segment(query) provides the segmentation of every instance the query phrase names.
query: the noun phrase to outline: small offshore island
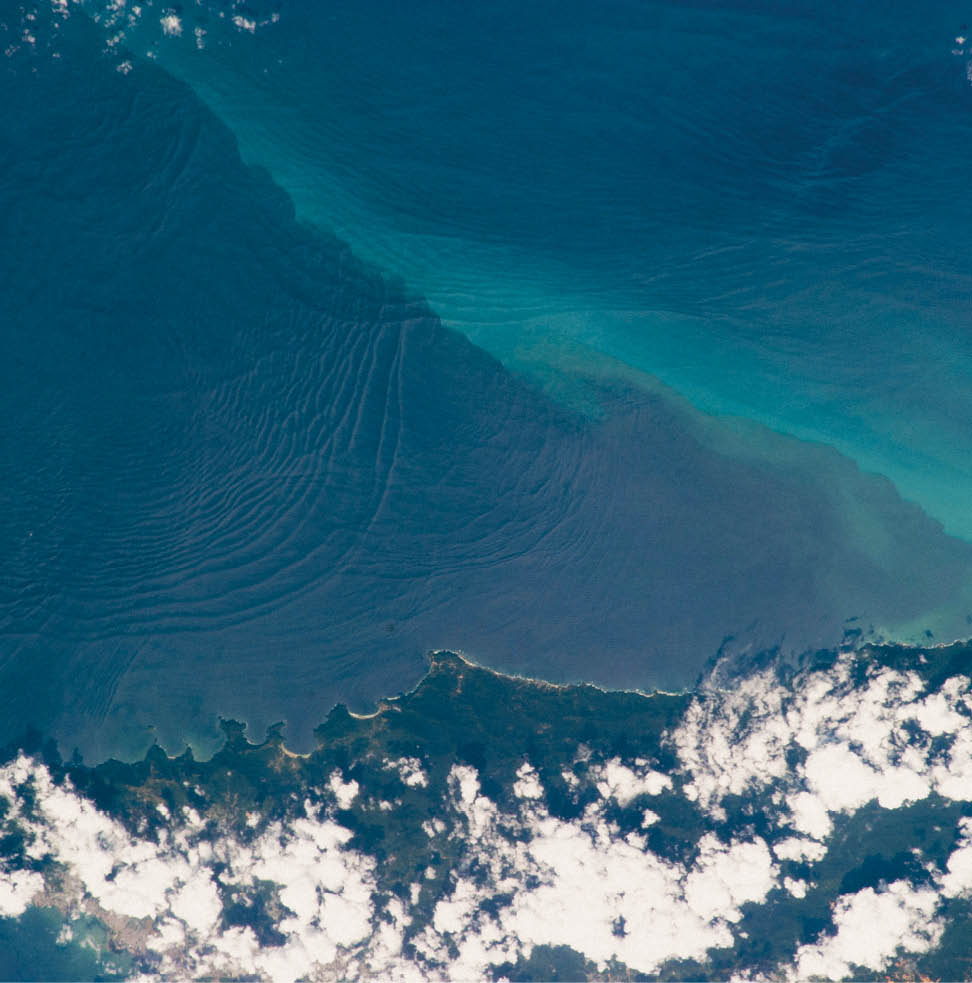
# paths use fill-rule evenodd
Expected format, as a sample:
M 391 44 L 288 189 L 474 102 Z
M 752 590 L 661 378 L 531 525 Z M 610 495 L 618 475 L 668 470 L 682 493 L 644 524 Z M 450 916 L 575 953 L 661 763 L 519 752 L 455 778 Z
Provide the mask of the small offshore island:
M 932 648 L 864 647 L 817 654 L 794 667 L 767 656 L 744 671 L 716 665 L 694 693 L 642 695 L 504 676 L 443 651 L 432 655 L 428 674 L 412 692 L 385 701 L 367 718 L 337 706 L 317 730 L 318 749 L 300 756 L 287 749 L 279 724 L 258 744 L 248 742 L 243 725 L 224 720 L 225 745 L 207 762 L 154 749 L 139 763 L 62 761 L 54 745 L 36 733 L 6 750 L 0 772 L 0 975 L 5 978 L 474 979 L 970 978 L 972 939 L 972 644 Z

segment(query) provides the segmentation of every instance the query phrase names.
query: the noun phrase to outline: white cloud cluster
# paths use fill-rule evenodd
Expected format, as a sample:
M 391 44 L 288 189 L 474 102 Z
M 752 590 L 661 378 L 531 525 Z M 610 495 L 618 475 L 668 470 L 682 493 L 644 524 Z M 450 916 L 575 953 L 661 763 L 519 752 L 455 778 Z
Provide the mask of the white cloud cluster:
M 163 34 L 167 36 L 181 36 L 183 29 L 182 22 L 178 15 L 171 11 L 164 13 L 160 20 L 160 24 Z
M 703 956 L 710 946 L 731 944 L 729 926 L 740 918 L 740 904 L 761 899 L 776 885 L 778 870 L 762 840 L 724 844 L 709 834 L 701 844 L 697 861 L 689 868 L 655 857 L 638 834 L 622 835 L 595 803 L 576 824 L 553 818 L 539 802 L 542 786 L 528 762 L 517 772 L 522 802 L 518 813 L 505 813 L 481 792 L 478 774 L 469 766 L 454 766 L 448 782 L 452 839 L 462 842 L 465 860 L 416 941 L 416 958 L 404 958 L 401 946 L 421 890 L 415 884 L 410 901 L 377 901 L 375 859 L 348 847 L 352 832 L 307 801 L 301 817 L 257 831 L 247 816 L 243 825 L 253 838 L 234 830 L 217 831 L 191 809 L 157 834 L 134 835 L 65 783 L 58 785 L 44 766 L 23 755 L 0 770 L 0 796 L 11 805 L 6 818 L 26 832 L 29 858 L 54 860 L 75 890 L 65 911 L 127 922 L 161 975 L 196 977 L 254 971 L 272 981 L 332 975 L 337 967 L 346 976 L 376 974 L 389 979 L 483 977 L 491 965 L 528 954 L 536 944 L 571 945 L 602 964 L 613 957 L 645 971 L 674 956 Z M 269 892 L 280 913 L 274 925 L 284 944 L 261 945 L 253 928 L 223 923 L 224 899 L 252 897 L 255 891 Z M 0 876 L 0 901 L 6 914 L 19 915 L 29 903 L 52 903 L 41 873 L 19 870 Z M 359 788 L 335 773 L 327 784 L 336 805 L 349 803 Z M 504 901 L 488 915 L 482 906 L 500 895 Z
M 66 783 L 56 785 L 46 767 L 23 755 L 0 769 L 0 797 L 10 805 L 5 820 L 16 823 L 27 836 L 27 858 L 54 860 L 74 890 L 66 909 L 69 916 L 84 912 L 117 923 L 119 918 L 128 923 L 128 937 L 138 937 L 140 949 L 155 956 L 160 975 L 193 978 L 256 972 L 271 980 L 295 979 L 330 964 L 351 959 L 356 949 L 381 940 L 372 931 L 375 861 L 369 856 L 344 848 L 353 833 L 305 802 L 306 816 L 285 825 L 276 822 L 247 843 L 230 831 L 211 836 L 199 814 L 186 809 L 180 821 L 160 830 L 157 840 L 149 835 L 135 836 Z M 275 885 L 282 914 L 276 929 L 285 937 L 282 946 L 262 946 L 252 928 L 224 926 L 222 892 L 251 896 L 266 881 Z M 64 898 L 47 886 L 39 873 L 16 870 L 0 873 L 0 901 L 4 914 L 19 915 L 30 902 L 65 905 Z M 331 783 L 337 796 L 348 796 L 350 784 L 335 776 Z
M 328 787 L 336 799 L 339 808 L 344 809 L 349 809 L 353 804 L 359 792 L 359 785 L 357 781 L 353 780 L 345 783 L 340 773 L 335 771 L 330 777 L 328 783 Z
M 39 874 L 32 871 L 16 870 L 4 874 L 0 879 L 0 917 L 8 918 L 17 917 L 24 913 L 35 897 L 43 890 L 44 884 L 43 877 Z
M 484 978 L 490 965 L 530 952 L 535 945 L 568 945 L 605 968 L 611 959 L 648 973 L 670 958 L 704 958 L 708 948 L 733 944 L 729 926 L 740 919 L 742 903 L 762 900 L 777 883 L 778 870 L 766 844 L 761 839 L 723 844 L 711 833 L 701 841 L 698 859 L 689 867 L 661 859 L 649 850 L 643 837 L 634 833 L 625 834 L 604 818 L 602 805 L 590 805 L 581 822 L 566 822 L 550 815 L 533 794 L 535 774 L 528 764 L 517 771 L 523 805 L 516 822 L 481 793 L 476 771 L 468 766 L 454 766 L 451 778 L 454 805 L 466 827 L 452 835 L 465 837 L 470 869 L 457 871 L 452 894 L 437 904 L 432 924 L 418 939 L 419 952 L 432 965 L 447 965 L 453 978 Z M 526 838 L 510 838 L 507 834 L 514 827 L 528 834 Z M 501 907 L 483 905 L 498 896 L 507 896 Z M 448 959 L 450 942 L 458 948 L 458 958 Z
M 972 787 L 972 703 L 967 676 L 953 676 L 938 691 L 928 692 L 919 674 L 873 665 L 865 668 L 863 681 L 854 677 L 857 653 L 845 651 L 831 668 L 806 671 L 784 687 L 771 669 L 754 674 L 727 691 L 708 690 L 693 702 L 672 738 L 689 779 L 684 792 L 714 815 L 721 815 L 721 802 L 728 796 L 771 791 L 778 798 L 784 796 L 792 830 L 819 840 L 830 835 L 834 813 L 851 813 L 872 800 L 889 810 L 924 799 L 934 791 L 946 798 L 966 800 Z M 950 749 L 943 753 L 934 738 L 948 737 Z M 787 754 L 795 752 L 805 760 L 791 767 Z
M 126 44 L 152 60 L 159 55 L 159 42 L 174 42 L 183 36 L 192 37 L 198 50 L 206 47 L 205 38 L 211 30 L 220 30 L 221 21 L 226 27 L 219 39 L 225 44 L 232 34 L 248 33 L 252 34 L 279 22 L 280 12 L 275 10 L 257 14 L 249 0 L 233 0 L 229 3 L 212 3 L 207 0 L 196 0 L 193 4 L 173 7 L 170 0 L 142 0 L 136 3 L 129 0 L 37 0 L 18 5 L 19 29 L 16 43 L 8 44 L 2 51 L 9 58 L 20 50 L 48 50 L 55 59 L 63 57 L 60 42 L 62 22 L 78 11 L 103 30 L 106 53 Z M 115 67 L 125 75 L 134 69 L 132 57 L 120 59 Z M 16 21 L 0 21 L 0 38 Z
M 539 799 L 543 797 L 544 790 L 537 771 L 526 761 L 516 772 L 516 780 L 513 786 L 513 792 L 519 799 Z
M 889 811 L 926 799 L 933 793 L 954 801 L 972 801 L 972 698 L 969 678 L 961 674 L 949 678 L 936 690 L 930 690 L 918 672 L 893 670 L 876 662 L 862 663 L 859 652 L 842 652 L 832 667 L 802 671 L 784 685 L 772 669 L 753 674 L 727 690 L 708 689 L 695 699 L 671 738 L 683 765 L 684 793 L 717 819 L 725 818 L 723 804 L 729 795 L 761 796 L 769 801 L 777 829 L 788 834 L 772 845 L 778 860 L 815 863 L 824 859 L 837 815 L 849 815 L 872 801 Z M 935 946 L 942 934 L 941 907 L 944 898 L 972 892 L 972 824 L 962 826 L 964 837 L 947 861 L 947 869 L 919 888 L 902 879 L 877 890 L 871 887 L 835 899 L 832 912 L 835 931 L 799 948 L 787 973 L 792 978 L 846 979 L 856 967 L 883 970 L 900 951 L 919 955 Z M 808 885 L 788 876 L 783 884 L 794 897 L 805 896 Z
M 428 787 L 428 778 L 418 758 L 412 757 L 402 757 L 394 760 L 388 759 L 384 760 L 384 767 L 390 770 L 397 771 L 402 781 L 407 787 Z
M 656 796 L 673 786 L 669 776 L 650 768 L 647 761 L 643 759 L 635 759 L 631 766 L 624 764 L 617 756 L 602 765 L 592 765 L 589 774 L 593 779 L 602 798 L 615 800 L 624 807 L 640 795 Z
M 933 889 L 916 890 L 904 880 L 892 882 L 883 892 L 867 887 L 856 893 L 839 898 L 834 908 L 833 919 L 836 931 L 798 949 L 794 962 L 787 975 L 791 980 L 807 980 L 817 978 L 840 980 L 854 977 L 854 967 L 883 968 L 899 950 L 914 954 L 925 953 L 940 940 L 943 924 L 933 917 L 939 903 L 939 893 Z

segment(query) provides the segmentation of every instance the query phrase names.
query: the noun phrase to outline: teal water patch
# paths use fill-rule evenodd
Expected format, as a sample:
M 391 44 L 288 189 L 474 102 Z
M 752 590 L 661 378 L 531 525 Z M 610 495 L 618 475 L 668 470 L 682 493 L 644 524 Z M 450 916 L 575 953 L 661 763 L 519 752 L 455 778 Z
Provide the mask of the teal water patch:
M 592 18 L 585 4 L 493 5 L 447 12 L 429 5 L 403 7 L 375 2 L 285 7 L 251 34 L 209 23 L 197 39 L 188 18 L 181 38 L 161 38 L 156 17 L 144 23 L 136 41 L 192 86 L 234 130 L 245 158 L 269 168 L 305 217 L 334 230 L 362 256 L 404 277 L 448 323 L 519 370 L 563 374 L 580 345 L 655 376 L 707 412 L 745 416 L 788 434 L 829 443 L 870 471 L 883 474 L 955 534 L 972 539 L 972 367 L 965 342 L 970 317 L 972 206 L 967 177 L 972 158 L 972 94 L 953 4 L 889 11 L 877 3 L 673 7 L 614 1 Z
M 31 906 L 19 918 L 0 918 L 0 976 L 5 980 L 77 981 L 82 980 L 123 980 L 130 977 L 133 962 L 130 955 L 117 950 L 105 952 L 107 932 L 94 918 L 78 917 L 69 927 L 69 919 L 53 907 L 35 907 Z

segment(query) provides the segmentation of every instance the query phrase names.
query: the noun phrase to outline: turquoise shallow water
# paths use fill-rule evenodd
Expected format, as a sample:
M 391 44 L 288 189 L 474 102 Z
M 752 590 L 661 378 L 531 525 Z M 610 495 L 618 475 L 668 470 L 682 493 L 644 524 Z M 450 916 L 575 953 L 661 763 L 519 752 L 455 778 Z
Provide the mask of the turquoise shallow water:
M 846 631 L 945 641 L 968 631 L 972 546 L 942 531 L 964 514 L 967 395 L 962 347 L 967 196 L 958 183 L 969 89 L 946 16 L 876 20 L 795 10 L 784 22 L 773 11 L 610 7 L 596 24 L 578 12 L 451 11 L 340 6 L 281 8 L 279 21 L 249 31 L 211 7 L 168 14 L 154 7 L 113 46 L 120 24 L 89 20 L 74 6 L 23 23 L 6 6 L 0 146 L 0 283 L 5 304 L 0 385 L 0 697 L 7 736 L 33 723 L 94 757 L 218 741 L 218 713 L 249 721 L 252 734 L 284 718 L 298 747 L 337 699 L 361 708 L 416 681 L 429 648 L 461 649 L 488 665 L 548 678 L 631 687 L 688 686 L 721 646 L 797 652 L 837 642 Z M 939 134 L 934 185 L 902 179 L 932 165 L 930 134 Z
M 235 130 L 245 158 L 266 166 L 293 196 L 301 214 L 334 229 L 362 255 L 402 275 L 451 324 L 513 366 L 558 373 L 577 344 L 660 378 L 706 411 L 750 417 L 778 430 L 833 445 L 867 469 L 886 475 L 953 533 L 972 538 L 972 476 L 969 249 L 972 214 L 967 177 L 972 160 L 972 89 L 955 5 L 854 4 L 645 4 L 614 1 L 592 14 L 586 5 L 500 4 L 457 12 L 432 4 L 402 7 L 378 2 L 293 7 L 253 36 L 218 34 L 203 52 L 191 43 L 157 45 L 158 57 L 191 84 Z

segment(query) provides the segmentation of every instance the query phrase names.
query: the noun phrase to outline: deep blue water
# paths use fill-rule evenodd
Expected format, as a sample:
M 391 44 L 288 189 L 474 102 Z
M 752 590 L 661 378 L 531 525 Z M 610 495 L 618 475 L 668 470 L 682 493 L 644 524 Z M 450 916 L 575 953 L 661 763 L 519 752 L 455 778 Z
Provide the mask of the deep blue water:
M 28 22 L 5 3 L 0 126 L 0 420 L 0 739 L 34 723 L 94 756 L 138 753 L 154 736 L 171 748 L 214 740 L 217 713 L 246 719 L 255 731 L 281 718 L 299 745 L 336 699 L 363 706 L 416 680 L 429 647 L 457 648 L 490 665 L 547 677 L 640 687 L 688 685 L 724 641 L 797 650 L 836 642 L 848 626 L 904 637 L 952 638 L 967 631 L 972 546 L 942 529 L 966 532 L 968 261 L 970 90 L 947 11 L 803 9 L 608 4 L 594 21 L 582 7 L 410 8 L 361 4 L 289 6 L 251 38 L 206 9 L 204 50 L 196 50 L 189 12 L 179 37 L 162 37 L 156 9 L 106 54 L 116 27 L 73 12 Z

